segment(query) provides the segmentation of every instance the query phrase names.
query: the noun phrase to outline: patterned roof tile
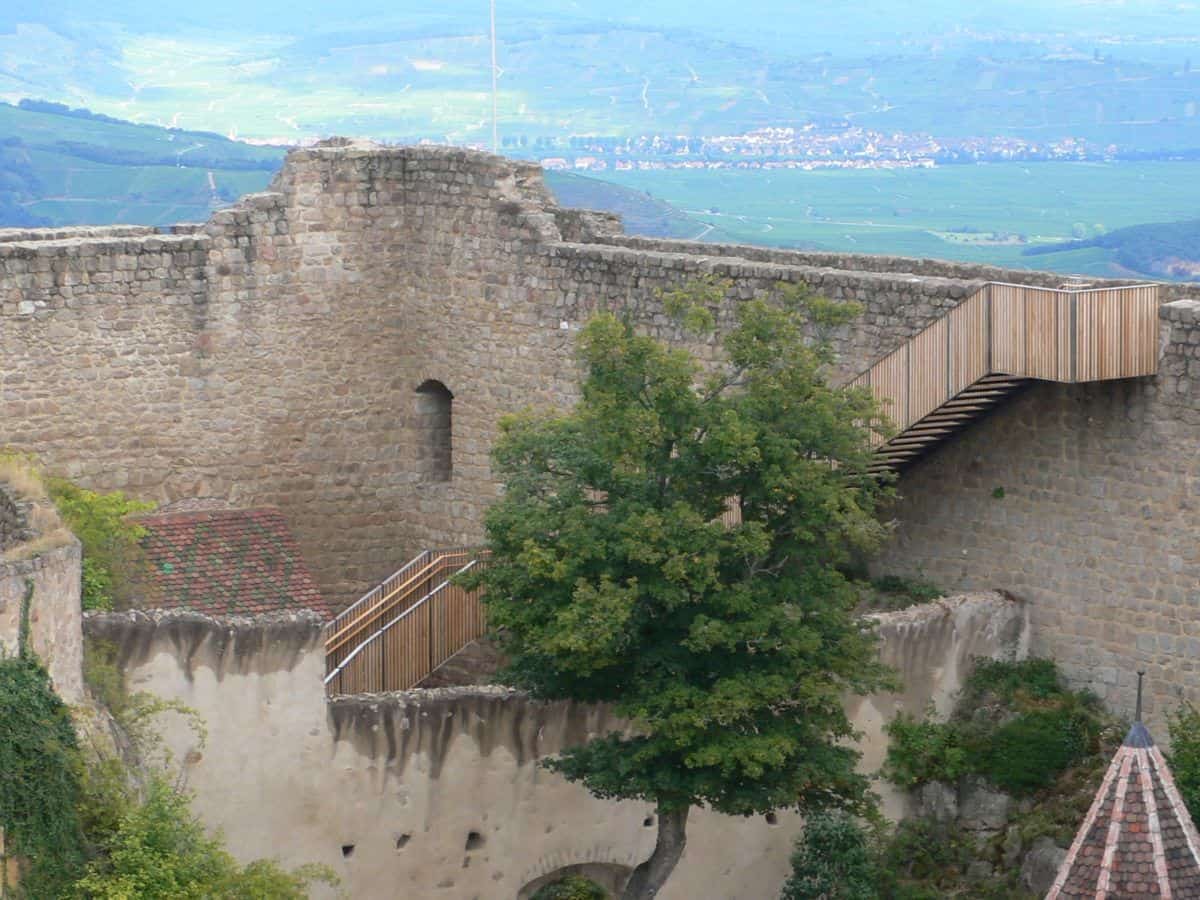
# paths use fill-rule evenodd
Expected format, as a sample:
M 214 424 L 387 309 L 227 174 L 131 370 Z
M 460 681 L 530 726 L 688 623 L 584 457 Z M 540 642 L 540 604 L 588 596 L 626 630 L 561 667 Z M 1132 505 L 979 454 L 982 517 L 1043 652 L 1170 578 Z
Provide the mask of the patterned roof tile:
M 243 509 L 168 513 L 142 517 L 137 520 L 148 532 L 143 542 L 156 607 L 189 609 L 211 615 L 250 615 L 307 608 L 331 619 L 333 610 L 322 597 L 300 555 L 299 549 L 279 510 L 272 509 Z
M 1091 808 L 1064 861 L 1045 900 L 1066 900 L 1070 898 L 1121 898 L 1127 900 L 1150 898 L 1200 898 L 1200 838 L 1176 787 L 1166 761 L 1140 720 L 1132 728 L 1112 761 Z

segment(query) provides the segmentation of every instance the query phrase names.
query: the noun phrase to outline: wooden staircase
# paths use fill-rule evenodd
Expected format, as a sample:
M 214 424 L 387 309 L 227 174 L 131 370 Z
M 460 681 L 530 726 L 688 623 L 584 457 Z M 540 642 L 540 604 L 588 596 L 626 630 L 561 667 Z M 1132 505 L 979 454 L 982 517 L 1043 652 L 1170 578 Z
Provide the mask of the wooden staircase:
M 1157 374 L 1159 286 L 1150 284 L 1095 289 L 1080 285 L 1054 289 L 990 282 L 853 380 L 852 384 L 870 389 L 896 428 L 895 435 L 873 434 L 878 471 L 899 468 L 914 461 L 1033 381 L 1083 382 L 1146 376 Z
M 332 620 L 325 628 L 326 672 L 325 683 L 328 694 L 373 693 L 411 689 L 420 683 L 467 644 L 485 634 L 486 621 L 478 593 L 466 591 L 451 581 L 454 576 L 486 564 L 486 554 L 469 548 L 423 552 Z
M 872 435 L 879 471 L 898 468 L 913 461 L 1034 381 L 1082 382 L 1156 375 L 1158 359 L 1158 286 L 1146 285 L 1096 289 L 1079 286 L 1056 289 L 989 283 L 851 381 L 871 390 L 891 419 L 896 433 Z M 325 630 L 327 692 L 334 694 L 395 691 L 415 688 L 464 647 L 484 634 L 486 622 L 480 596 L 451 583 L 454 575 L 488 563 L 486 554 L 467 549 L 423 552 L 334 619 Z M 723 517 L 731 526 L 738 521 L 736 504 Z

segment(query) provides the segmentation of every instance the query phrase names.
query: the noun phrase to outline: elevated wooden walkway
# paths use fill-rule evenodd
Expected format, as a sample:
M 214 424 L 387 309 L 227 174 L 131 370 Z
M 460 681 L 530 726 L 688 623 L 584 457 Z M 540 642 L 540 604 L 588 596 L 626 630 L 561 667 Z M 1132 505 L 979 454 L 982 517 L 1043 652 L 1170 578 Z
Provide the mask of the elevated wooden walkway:
M 1029 382 L 1039 380 L 1072 383 L 1149 376 L 1157 373 L 1159 289 L 1151 284 L 1112 288 L 1072 287 L 1053 289 L 990 282 L 853 380 L 851 384 L 870 388 L 898 431 L 893 436 L 873 435 L 879 469 L 896 468 L 913 461 Z

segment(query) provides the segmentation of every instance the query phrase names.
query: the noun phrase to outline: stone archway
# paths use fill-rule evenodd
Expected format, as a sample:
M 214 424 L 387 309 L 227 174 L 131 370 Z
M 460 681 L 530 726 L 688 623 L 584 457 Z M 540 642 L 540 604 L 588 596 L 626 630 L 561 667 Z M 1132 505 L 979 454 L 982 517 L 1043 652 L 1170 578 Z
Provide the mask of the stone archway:
M 570 876 L 577 876 L 589 879 L 602 887 L 613 898 L 617 898 L 633 870 L 631 867 L 616 863 L 598 862 L 589 862 L 564 866 L 541 876 L 529 882 L 520 889 L 516 900 L 528 900 L 542 887 Z

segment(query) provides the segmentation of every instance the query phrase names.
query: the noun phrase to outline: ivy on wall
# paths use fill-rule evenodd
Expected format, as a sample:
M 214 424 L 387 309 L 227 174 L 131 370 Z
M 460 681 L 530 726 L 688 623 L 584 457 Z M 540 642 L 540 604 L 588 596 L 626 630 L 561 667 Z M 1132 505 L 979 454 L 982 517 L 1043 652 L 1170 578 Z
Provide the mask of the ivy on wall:
M 0 801 L 0 826 L 5 832 L 5 852 L 23 861 L 21 884 L 3 892 L 29 898 L 49 898 L 63 895 L 82 873 L 85 859 L 82 832 L 77 811 L 80 794 L 77 739 L 67 708 L 53 690 L 48 674 L 29 647 L 28 625 L 33 592 L 31 582 L 22 601 L 18 655 L 0 660 Z M 0 866 L 0 879 L 6 870 Z

